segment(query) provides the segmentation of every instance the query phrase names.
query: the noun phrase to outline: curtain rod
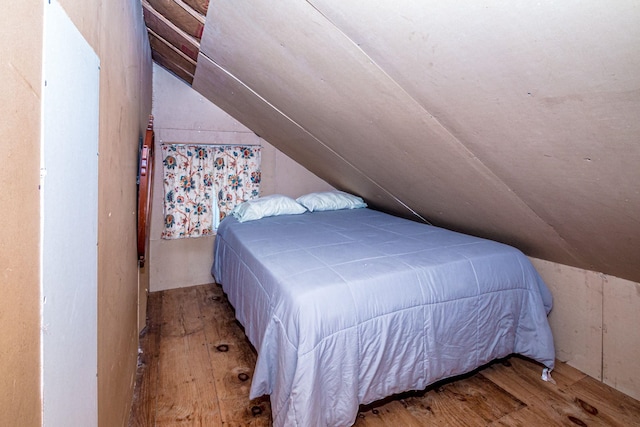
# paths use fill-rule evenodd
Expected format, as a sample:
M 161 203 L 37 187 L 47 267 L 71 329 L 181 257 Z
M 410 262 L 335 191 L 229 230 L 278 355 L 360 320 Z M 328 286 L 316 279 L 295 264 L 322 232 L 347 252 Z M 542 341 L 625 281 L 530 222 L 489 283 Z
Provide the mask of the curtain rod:
M 262 147 L 262 144 L 233 144 L 203 143 L 179 143 L 161 142 L 160 145 L 167 145 L 188 146 L 186 145 L 193 146 L 206 146 L 227 147 Z

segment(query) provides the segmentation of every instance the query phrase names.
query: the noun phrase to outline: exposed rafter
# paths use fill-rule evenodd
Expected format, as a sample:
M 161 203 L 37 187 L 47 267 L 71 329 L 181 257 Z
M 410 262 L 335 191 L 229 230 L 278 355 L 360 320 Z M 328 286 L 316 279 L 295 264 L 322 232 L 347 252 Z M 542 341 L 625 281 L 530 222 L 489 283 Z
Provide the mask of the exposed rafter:
M 200 41 L 206 19 L 206 12 L 209 4 L 209 0 L 143 0 L 142 5 L 154 61 L 170 71 L 189 84 L 192 84 L 195 72 L 197 59 L 200 48 Z

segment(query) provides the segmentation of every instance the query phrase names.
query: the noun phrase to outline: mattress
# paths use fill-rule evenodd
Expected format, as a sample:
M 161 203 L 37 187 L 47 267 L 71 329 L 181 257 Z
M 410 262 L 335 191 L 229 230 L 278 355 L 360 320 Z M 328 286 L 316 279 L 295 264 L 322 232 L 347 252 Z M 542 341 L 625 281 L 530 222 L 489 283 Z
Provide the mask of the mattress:
M 526 256 L 511 246 L 407 220 L 366 208 L 270 217 L 242 223 L 229 215 L 220 225 L 215 242 L 212 274 L 225 292 L 258 355 L 250 392 L 251 399 L 269 393 L 275 426 L 348 426 L 355 422 L 359 406 L 401 392 L 423 389 L 435 381 L 468 372 L 493 360 L 515 353 L 531 358 L 552 369 L 554 365 L 554 345 L 547 318 L 552 306 L 552 295 Z

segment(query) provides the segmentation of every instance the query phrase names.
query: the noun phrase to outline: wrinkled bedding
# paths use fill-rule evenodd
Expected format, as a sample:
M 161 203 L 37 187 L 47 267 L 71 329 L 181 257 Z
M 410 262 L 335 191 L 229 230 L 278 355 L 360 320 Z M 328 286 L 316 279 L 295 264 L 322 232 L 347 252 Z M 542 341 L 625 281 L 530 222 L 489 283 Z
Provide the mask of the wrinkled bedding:
M 547 318 L 552 304 L 551 294 L 527 258 L 519 250 L 506 245 L 391 216 L 371 209 L 356 209 L 280 216 L 242 223 L 230 216 L 223 220 L 217 232 L 212 273 L 217 283 L 221 284 L 258 355 L 250 392 L 251 399 L 269 393 L 275 426 L 348 426 L 355 422 L 359 406 L 399 392 L 422 389 L 438 380 L 470 371 L 494 359 L 517 353 L 538 361 L 549 368 L 554 367 L 554 346 Z

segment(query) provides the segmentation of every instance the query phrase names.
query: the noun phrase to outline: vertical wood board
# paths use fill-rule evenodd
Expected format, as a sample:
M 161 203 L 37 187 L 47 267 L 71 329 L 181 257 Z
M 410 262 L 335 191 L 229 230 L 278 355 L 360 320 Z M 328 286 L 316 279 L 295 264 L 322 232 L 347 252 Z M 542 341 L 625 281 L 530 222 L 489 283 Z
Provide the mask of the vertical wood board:
M 553 296 L 553 307 L 549 317 L 549 322 L 553 332 L 557 358 L 597 379 L 602 379 L 603 330 L 602 331 L 603 300 L 602 275 L 592 272 L 533 258 L 532 262 L 549 288 Z
M 619 390 L 640 401 L 640 283 L 625 280 L 605 275 L 603 286 L 603 327 L 604 331 L 603 340 L 603 382 Z

